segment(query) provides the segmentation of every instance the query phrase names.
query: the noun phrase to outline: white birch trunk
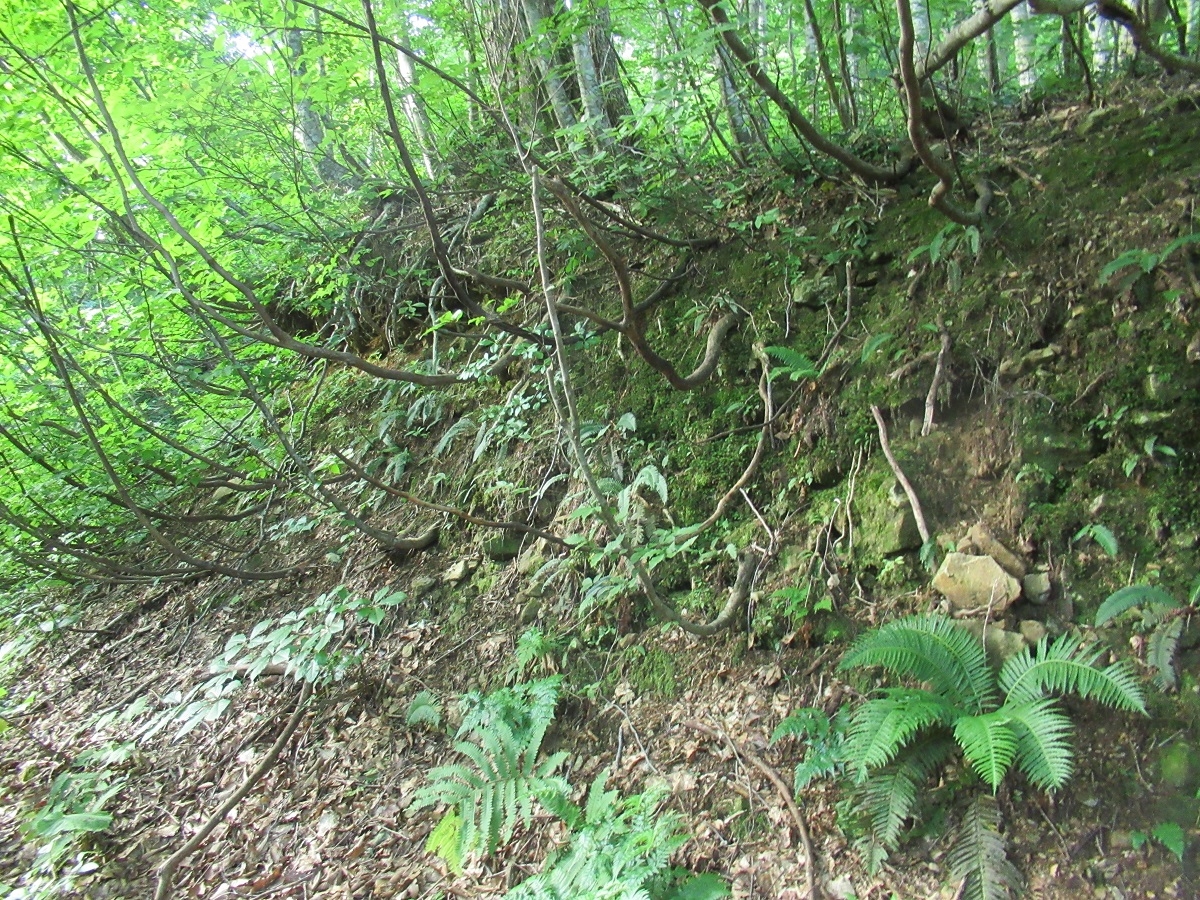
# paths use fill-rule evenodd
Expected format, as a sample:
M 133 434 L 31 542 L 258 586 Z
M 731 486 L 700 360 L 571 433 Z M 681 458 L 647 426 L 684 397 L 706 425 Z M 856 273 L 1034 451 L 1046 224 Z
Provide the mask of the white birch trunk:
M 433 131 L 423 99 L 419 92 L 419 80 L 411 59 L 397 50 L 395 54 L 401 89 L 400 93 L 402 110 L 416 138 L 423 167 L 428 178 L 432 181 L 436 179 L 437 172 L 435 164 Z M 401 10 L 395 17 L 397 42 L 406 47 L 412 46 L 406 13 Z
M 560 128 L 567 129 L 577 124 L 577 118 L 564 84 L 560 75 L 556 70 L 553 59 L 543 42 L 544 38 L 539 34 L 543 17 L 538 0 L 522 0 L 522 7 L 530 34 L 534 36 L 535 46 L 534 57 L 553 111 Z
M 1030 91 L 1036 83 L 1037 73 L 1035 69 L 1036 55 L 1036 23 L 1032 12 L 1027 3 L 1022 3 L 1012 10 L 1015 64 L 1017 68 L 1018 82 L 1023 93 Z

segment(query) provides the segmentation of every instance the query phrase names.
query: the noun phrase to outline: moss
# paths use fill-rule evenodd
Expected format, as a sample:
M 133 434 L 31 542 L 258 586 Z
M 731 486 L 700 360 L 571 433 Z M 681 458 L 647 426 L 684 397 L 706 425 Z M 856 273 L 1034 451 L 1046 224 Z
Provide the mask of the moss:
M 639 647 L 629 652 L 636 654 L 629 666 L 628 676 L 631 684 L 639 695 L 648 695 L 663 699 L 674 699 L 678 693 L 678 676 L 673 656 L 659 647 Z

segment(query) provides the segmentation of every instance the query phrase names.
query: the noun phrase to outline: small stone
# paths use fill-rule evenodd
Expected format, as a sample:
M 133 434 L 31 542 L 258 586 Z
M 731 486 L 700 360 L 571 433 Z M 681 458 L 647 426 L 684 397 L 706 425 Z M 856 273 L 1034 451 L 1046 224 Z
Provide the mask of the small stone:
M 1027 569 L 1025 563 L 1014 553 L 1001 543 L 984 523 L 978 522 L 970 528 L 965 539 L 982 555 L 990 556 L 1009 574 L 1019 580 L 1025 577 Z
M 945 597 L 958 612 L 990 610 L 992 617 L 1001 616 L 1010 604 L 1020 596 L 1021 585 L 990 556 L 978 556 L 959 553 L 949 553 L 944 559 L 932 582 L 934 588 Z
M 1019 633 L 1008 631 L 1000 625 L 993 622 L 985 624 L 982 619 L 971 619 L 961 622 L 962 626 L 983 641 L 989 665 L 998 670 L 1005 661 L 1024 650 L 1028 645 L 1024 637 Z
M 1025 598 L 1034 605 L 1044 605 L 1049 601 L 1051 592 L 1051 580 L 1048 572 L 1038 571 L 1027 574 L 1022 580 L 1022 587 Z
M 1047 630 L 1045 626 L 1042 622 L 1035 620 L 1023 620 L 1018 623 L 1018 630 L 1021 635 L 1029 646 L 1035 646 L 1047 635 Z
M 428 576 L 419 576 L 413 580 L 410 586 L 410 594 L 414 599 L 418 599 L 424 596 L 433 590 L 437 586 L 438 582 L 435 578 Z
M 492 561 L 505 562 L 518 558 L 521 547 L 520 539 L 505 535 L 498 535 L 486 540 L 483 545 L 484 552 Z
M 459 560 L 450 566 L 442 576 L 442 580 L 447 583 L 456 584 L 466 580 L 473 572 L 474 566 L 471 560 L 465 558 Z

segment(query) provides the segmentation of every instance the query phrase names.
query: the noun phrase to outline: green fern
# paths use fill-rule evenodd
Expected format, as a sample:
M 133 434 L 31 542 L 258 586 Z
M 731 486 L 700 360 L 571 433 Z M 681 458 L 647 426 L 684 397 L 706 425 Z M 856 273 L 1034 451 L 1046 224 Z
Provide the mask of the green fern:
M 1032 653 L 1028 648 L 1007 660 L 998 675 L 988 666 L 981 641 L 944 616 L 926 615 L 895 621 L 861 637 L 844 657 L 840 668 L 882 667 L 889 675 L 923 687 L 885 687 L 858 705 L 851 714 L 845 754 L 858 787 L 858 809 L 869 822 L 870 833 L 863 850 L 872 869 L 898 845 L 905 822 L 912 816 L 927 779 L 957 748 L 976 775 L 994 792 L 1015 764 L 1040 789 L 1060 790 L 1072 775 L 1071 724 L 1052 695 L 1070 693 L 1122 710 L 1145 712 L 1143 694 L 1126 662 L 1096 668 L 1101 650 L 1083 647 L 1077 639 L 1066 635 L 1051 643 L 1043 639 Z M 994 860 L 997 845 L 987 837 L 981 812 L 966 820 L 971 836 L 962 858 L 971 860 L 969 880 L 980 897 L 1002 896 L 991 892 L 1009 887 L 1005 869 Z
M 764 352 L 781 363 L 781 367 L 769 373 L 771 381 L 781 375 L 789 376 L 791 381 L 795 382 L 804 379 L 818 378 L 821 374 L 815 363 L 806 355 L 786 347 L 778 346 L 767 346 Z
M 1063 635 L 1051 644 L 1046 637 L 1039 642 L 1035 654 L 1026 650 L 1010 658 L 1001 669 L 998 682 L 1011 703 L 1037 699 L 1052 693 L 1075 693 L 1085 699 L 1093 699 L 1107 706 L 1145 714 L 1144 697 L 1128 664 L 1122 660 L 1099 671 L 1094 666 L 1104 648 L 1086 649 L 1072 635 Z
M 964 814 L 948 856 L 952 877 L 964 885 L 959 895 L 966 900 L 1007 900 L 1011 892 L 1020 892 L 1022 885 L 1021 875 L 1007 858 L 1004 840 L 999 832 L 1000 816 L 993 798 L 978 794 Z
M 880 666 L 897 678 L 929 682 L 933 690 L 954 705 L 972 713 L 985 711 L 996 702 L 995 681 L 980 640 L 947 618 L 933 615 L 911 617 L 887 624 L 861 637 L 842 660 L 840 669 Z
M 520 691 L 507 691 L 505 704 L 489 703 L 486 697 L 479 705 L 485 712 L 469 725 L 474 740 L 457 741 L 454 749 L 470 762 L 440 766 L 430 772 L 431 783 L 416 791 L 414 810 L 444 802 L 461 821 L 457 851 L 462 856 L 490 856 L 502 842 L 510 840 L 518 823 L 531 824 L 534 803 L 560 810 L 571 790 L 565 779 L 554 774 L 568 755 L 561 751 L 538 763 L 541 746 L 553 713 L 553 704 L 548 701 L 547 689 L 557 698 L 557 681 L 553 687 L 544 683 L 529 695 L 529 704 L 523 707 L 513 701 Z
M 1146 647 L 1146 661 L 1154 670 L 1153 681 L 1160 690 L 1169 691 L 1177 687 L 1177 675 L 1175 671 L 1175 657 L 1184 626 L 1184 617 L 1193 613 L 1200 596 L 1200 578 L 1190 590 L 1188 604 L 1182 604 L 1163 588 L 1149 585 L 1131 585 L 1114 592 L 1101 605 L 1096 615 L 1095 623 L 1098 628 L 1131 608 L 1140 607 L 1142 617 L 1139 630 L 1150 634 Z
M 728 888 L 715 876 L 691 876 L 668 868 L 669 856 L 685 841 L 677 816 L 659 811 L 665 793 L 656 789 L 622 800 L 616 790 L 606 790 L 607 769 L 591 784 L 580 828 L 572 834 L 570 846 L 559 856 L 548 861 L 546 868 L 505 895 L 508 900 L 694 900 L 716 900 L 729 895 Z
M 442 712 L 441 705 L 433 694 L 427 690 L 423 690 L 416 695 L 410 703 L 406 715 L 406 725 L 413 726 L 423 724 L 435 729 L 440 725 Z
M 1162 691 L 1169 691 L 1176 688 L 1178 681 L 1174 666 L 1175 657 L 1182 634 L 1184 622 L 1182 618 L 1175 618 L 1160 624 L 1151 634 L 1146 645 L 1146 662 L 1155 669 L 1153 681 Z

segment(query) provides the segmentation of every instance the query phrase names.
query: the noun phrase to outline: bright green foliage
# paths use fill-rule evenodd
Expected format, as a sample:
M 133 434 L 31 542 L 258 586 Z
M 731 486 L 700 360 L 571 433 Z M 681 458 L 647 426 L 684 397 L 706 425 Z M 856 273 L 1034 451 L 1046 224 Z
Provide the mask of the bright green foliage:
M 458 850 L 464 856 L 490 856 L 501 842 L 508 842 L 519 822 L 530 825 L 535 800 L 550 808 L 560 808 L 571 790 L 564 778 L 553 774 L 569 755 L 562 751 L 538 762 L 542 742 L 553 715 L 553 702 L 546 704 L 551 695 L 557 700 L 557 681 L 552 686 L 544 682 L 537 694 L 524 693 L 534 701 L 520 708 L 513 701 L 521 696 L 514 691 L 502 699 L 490 700 L 486 698 L 479 703 L 480 714 L 464 721 L 460 734 L 469 733 L 472 738 L 455 742 L 454 749 L 468 761 L 435 768 L 430 774 L 431 783 L 418 790 L 413 808 L 446 803 L 460 820 Z
M 1033 652 L 1027 648 L 1007 661 L 997 675 L 988 665 L 981 641 L 950 620 L 933 614 L 894 621 L 859 638 L 840 664 L 843 669 L 879 666 L 895 679 L 927 686 L 884 688 L 853 710 L 845 751 L 871 833 L 864 850 L 873 867 L 898 844 L 904 822 L 915 810 L 917 799 L 930 774 L 957 748 L 978 777 L 994 792 L 1014 765 L 1038 787 L 1054 791 L 1064 786 L 1072 773 L 1071 725 L 1052 694 L 1072 693 L 1117 709 L 1146 712 L 1141 691 L 1124 661 L 1099 670 L 1095 665 L 1101 650 L 1083 648 L 1078 640 L 1067 634 L 1050 643 L 1044 638 Z M 1007 881 L 986 868 L 996 849 L 982 839 L 986 817 L 977 812 L 962 823 L 970 834 L 963 859 L 972 858 L 981 897 Z
M 19 888 L 11 896 L 38 900 L 61 896 L 71 888 L 74 873 L 85 861 L 86 835 L 107 831 L 114 818 L 104 807 L 125 788 L 125 779 L 114 773 L 112 767 L 128 759 L 133 745 L 123 744 L 93 750 L 81 755 L 73 768 L 56 776 L 44 803 L 24 824 L 24 832 L 38 844 L 37 854 Z M 68 858 L 75 854 L 75 866 L 68 865 Z
M 956 881 L 965 882 L 959 896 L 967 900 L 1006 900 L 1012 892 L 1020 892 L 1023 880 L 1020 874 L 1007 858 L 1004 841 L 999 831 L 1000 815 L 993 798 L 983 795 L 976 795 L 965 812 L 948 856 L 952 878 Z
M 549 860 L 544 870 L 505 895 L 512 900 L 577 900 L 581 898 L 600 900 L 701 900 L 728 897 L 728 888 L 714 876 L 693 876 L 668 869 L 669 856 L 685 841 L 678 817 L 658 811 L 664 797 L 661 792 L 650 791 L 621 800 L 617 791 L 604 789 L 609 772 L 603 771 L 591 785 L 582 821 L 573 833 L 569 847 L 556 858 Z
M 1131 836 L 1132 845 L 1135 850 L 1140 849 L 1148 842 L 1152 840 L 1162 846 L 1174 855 L 1182 863 L 1186 851 L 1187 843 L 1186 833 L 1182 827 L 1174 822 L 1161 822 L 1153 828 L 1149 834 L 1139 831 L 1132 831 Z
M 1175 657 L 1183 632 L 1185 617 L 1192 614 L 1200 598 L 1200 578 L 1191 587 L 1187 605 L 1182 604 L 1162 587 L 1147 585 L 1130 585 L 1111 594 L 1101 605 L 1096 614 L 1095 624 L 1099 628 L 1130 609 L 1140 608 L 1142 619 L 1138 626 L 1140 631 L 1150 633 L 1146 645 L 1146 661 L 1154 669 L 1154 682 L 1162 690 L 1172 690 L 1177 686 L 1178 678 L 1175 668 Z
M 826 778 L 841 772 L 846 761 L 845 752 L 846 733 L 849 717 L 843 707 L 832 721 L 820 708 L 800 708 L 781 721 L 772 734 L 771 741 L 773 745 L 786 737 L 798 738 L 805 746 L 804 756 L 794 771 L 794 792 L 798 795 L 816 778 Z

